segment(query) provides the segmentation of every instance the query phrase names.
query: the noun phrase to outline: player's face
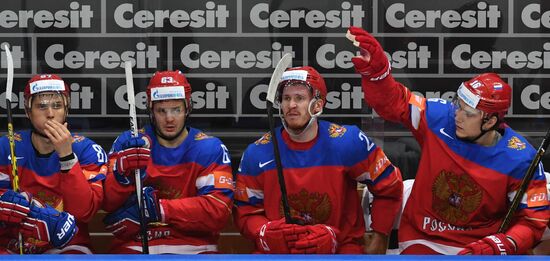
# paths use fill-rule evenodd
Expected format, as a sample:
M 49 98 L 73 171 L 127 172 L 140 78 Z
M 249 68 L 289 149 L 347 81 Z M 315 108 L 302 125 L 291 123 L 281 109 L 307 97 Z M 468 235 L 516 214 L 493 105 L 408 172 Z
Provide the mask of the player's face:
M 153 111 L 155 123 L 158 132 L 164 136 L 170 139 L 176 137 L 184 127 L 185 123 L 185 116 L 186 112 L 183 100 L 166 100 L 164 101 L 160 101 L 154 102 L 153 107 Z
M 456 99 L 454 103 L 455 109 L 455 113 L 456 133 L 457 137 L 463 139 L 474 138 L 481 134 L 481 129 L 483 114 L 480 110 L 473 108 L 460 99 Z
M 62 94 L 51 92 L 44 92 L 46 93 L 35 94 L 32 98 L 31 104 L 31 108 L 27 112 L 27 116 L 30 120 L 36 131 L 42 134 L 45 127 L 45 123 L 50 120 L 54 120 L 60 123 L 64 123 L 66 119 L 66 111 L 65 100 Z
M 309 104 L 312 97 L 308 87 L 302 84 L 295 84 L 287 86 L 283 89 L 281 103 L 281 110 L 288 127 L 293 130 L 300 130 L 306 126 L 309 121 L 311 117 L 308 111 Z

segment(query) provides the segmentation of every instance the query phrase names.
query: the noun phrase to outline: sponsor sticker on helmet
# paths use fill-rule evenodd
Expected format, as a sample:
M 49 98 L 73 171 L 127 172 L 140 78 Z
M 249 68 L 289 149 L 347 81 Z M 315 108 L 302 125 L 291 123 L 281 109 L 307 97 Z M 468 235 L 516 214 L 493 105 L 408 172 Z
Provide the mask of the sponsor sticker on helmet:
M 464 84 L 465 83 L 462 83 L 457 92 L 457 95 L 468 105 L 473 108 L 477 108 L 477 106 L 480 100 L 480 98 L 469 90 Z
M 306 81 L 308 73 L 307 71 L 303 70 L 293 70 L 291 71 L 285 71 L 281 77 L 281 81 L 292 80 Z
M 48 80 L 42 80 L 36 81 L 30 84 L 30 95 L 42 92 L 55 91 L 65 91 L 65 86 L 63 81 L 61 80 L 55 80 L 52 79 Z
M 171 87 L 160 87 L 152 88 L 151 95 L 151 101 L 167 100 L 174 99 L 185 99 L 185 90 L 183 86 L 175 86 Z

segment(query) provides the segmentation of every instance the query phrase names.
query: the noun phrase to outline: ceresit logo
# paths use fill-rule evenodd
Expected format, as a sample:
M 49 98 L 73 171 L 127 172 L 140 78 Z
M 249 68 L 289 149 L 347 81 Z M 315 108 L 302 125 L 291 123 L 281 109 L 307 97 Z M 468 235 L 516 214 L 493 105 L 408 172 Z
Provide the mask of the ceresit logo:
M 193 69 L 202 67 L 208 69 L 218 68 L 227 69 L 238 67 L 244 69 L 256 68 L 261 69 L 274 68 L 278 62 L 285 53 L 290 53 L 294 55 L 293 46 L 283 46 L 280 42 L 275 42 L 271 44 L 272 50 L 259 50 L 255 51 L 249 50 L 202 50 L 199 44 L 194 43 L 185 45 L 181 50 L 180 55 L 180 61 L 185 67 Z M 219 37 L 217 41 L 224 41 Z
M 185 91 L 183 86 L 175 86 L 171 87 L 164 87 L 152 88 L 151 93 L 151 100 L 154 101 L 164 100 L 175 99 L 184 99 L 185 97 Z
M 453 48 L 451 60 L 455 66 L 461 69 L 471 69 L 469 68 L 485 69 L 489 68 L 494 69 L 500 69 L 505 65 L 513 69 L 542 69 L 540 68 L 549 69 L 550 67 L 550 42 L 545 42 L 541 44 L 541 50 L 527 51 L 529 50 L 521 50 L 521 41 L 516 42 L 510 41 L 505 50 L 498 50 L 486 51 L 482 50 L 478 51 L 472 51 L 472 44 L 460 44 Z M 516 45 L 518 50 L 514 50 Z M 513 41 L 518 39 L 509 39 Z M 534 39 L 537 41 L 540 39 Z
M 524 25 L 529 28 L 536 29 L 543 27 L 544 28 L 550 28 L 550 10 L 541 11 L 541 5 L 538 3 L 527 4 L 522 10 L 521 13 L 521 20 Z
M 128 29 L 136 27 L 141 29 L 150 28 L 162 28 L 166 26 L 171 26 L 175 28 L 183 28 L 187 27 L 194 28 L 227 28 L 227 20 L 230 15 L 226 5 L 219 5 L 212 1 L 208 1 L 203 9 L 190 10 L 142 10 L 144 9 L 136 10 L 135 5 L 141 6 L 142 4 L 125 3 L 117 6 L 114 12 L 114 20 L 119 27 Z
M 89 5 L 81 5 L 75 1 L 69 4 L 69 10 L 65 9 L 61 10 L 53 11 L 43 9 L 41 10 L 19 10 L 15 11 L 9 10 L 4 10 L 0 12 L 0 28 L 31 28 L 35 27 L 40 28 L 91 28 L 91 23 L 94 13 Z
M 394 69 L 400 69 L 404 68 L 413 69 L 424 69 L 429 68 L 429 59 L 432 58 L 432 53 L 429 46 L 424 45 L 420 45 L 415 42 L 409 42 L 406 47 L 406 50 L 396 50 L 392 52 L 385 52 L 387 57 L 389 58 Z M 320 66 L 327 69 L 340 68 L 346 69 L 354 67 L 351 61 L 352 57 L 360 55 L 360 51 L 355 51 L 353 52 L 348 50 L 336 51 L 336 44 L 327 43 L 318 48 L 315 54 L 315 58 Z
M 453 99 L 456 95 L 456 92 L 454 91 L 424 91 L 426 92 L 413 91 L 414 94 L 420 97 L 423 97 L 427 99 L 432 99 L 436 98 L 437 99 L 441 99 L 449 101 Z
M 203 109 L 210 110 L 224 110 L 229 108 L 230 102 L 230 93 L 226 85 L 217 85 L 212 82 L 207 82 L 205 85 L 205 91 L 198 90 L 197 85 L 191 95 L 193 104 L 193 110 L 199 110 Z M 128 110 L 128 103 L 126 97 L 126 86 L 122 85 L 117 88 L 114 93 L 114 101 L 118 108 L 125 110 Z M 142 110 L 147 109 L 147 99 L 145 91 L 135 93 L 136 108 Z M 184 99 L 185 94 L 181 94 L 179 98 L 168 98 L 171 99 Z M 152 97 L 160 95 L 158 94 L 152 93 Z M 158 88 L 159 89 L 165 89 L 168 87 Z
M 541 85 L 537 84 L 531 84 L 524 87 L 521 92 L 520 100 L 522 105 L 526 108 L 530 110 L 538 110 L 542 108 L 550 111 L 550 92 L 541 92 Z
M 357 86 L 347 82 L 344 82 L 339 85 L 334 87 L 340 89 L 338 90 L 328 91 L 326 101 L 325 108 L 329 110 L 361 110 L 363 107 L 363 103 L 364 95 L 362 91 L 362 87 L 359 85 Z M 249 92 L 249 97 L 250 103 L 255 109 L 264 110 L 267 108 L 265 99 L 268 87 L 268 84 L 260 84 L 253 87 Z M 330 111 L 325 112 L 330 114 Z
M 439 26 L 446 28 L 499 28 L 499 20 L 502 15 L 498 5 L 489 5 L 485 2 L 478 2 L 475 9 L 463 10 L 463 11 L 435 9 L 424 10 L 412 9 L 407 8 L 407 4 L 411 4 L 411 2 L 405 3 L 394 3 L 387 8 L 385 14 L 385 18 L 388 25 L 394 28 L 435 28 Z
M 33 94 L 41 92 L 54 91 L 64 91 L 65 89 L 64 82 L 60 80 L 40 80 L 35 82 L 31 83 L 30 88 L 30 93 Z
M 21 68 L 22 66 L 22 62 L 25 57 L 25 53 L 22 51 L 22 47 L 18 45 L 11 45 L 10 43 L 6 42 L 2 42 L 0 43 L 1 51 L 0 55 L 1 63 L 1 67 L 3 68 L 7 68 L 7 61 L 6 54 L 4 48 L 4 46 L 9 46 L 11 52 L 14 65 L 14 69 L 17 68 Z
M 157 68 L 157 61 L 161 55 L 156 45 L 147 45 L 143 42 L 139 42 L 135 45 L 136 51 L 130 50 L 124 51 L 106 50 L 76 51 L 78 50 L 69 51 L 65 51 L 65 46 L 62 44 L 54 44 L 47 47 L 44 53 L 45 63 L 52 68 L 57 69 L 67 68 L 72 69 L 79 69 L 83 68 L 88 69 L 94 69 L 98 65 L 107 69 L 124 68 L 124 61 L 131 61 L 135 66 L 134 68 L 144 69 L 151 68 Z
M 82 85 L 78 83 L 72 82 L 69 87 L 71 91 L 70 94 L 70 101 L 71 99 L 70 108 L 72 110 L 90 110 L 94 108 L 92 107 L 95 95 L 93 91 L 94 89 L 96 90 L 100 89 L 99 86 L 93 86 L 99 88 L 92 88 L 92 86 Z M 12 93 L 12 109 L 24 109 L 24 92 L 22 91 L 18 93 Z M 5 100 L 6 93 L 2 92 L 0 95 L 0 100 Z M 0 103 L 0 108 L 6 109 L 5 103 Z M 74 111 L 70 112 L 74 114 Z
M 270 4 L 266 3 L 259 3 L 250 8 L 249 17 L 252 24 L 258 28 L 300 28 L 301 24 L 311 28 L 347 28 L 351 26 L 362 26 L 365 15 L 362 5 L 353 5 L 349 2 L 345 1 L 340 5 L 341 9 L 334 9 L 325 11 L 312 9 L 312 10 L 302 9 L 296 10 L 270 9 Z

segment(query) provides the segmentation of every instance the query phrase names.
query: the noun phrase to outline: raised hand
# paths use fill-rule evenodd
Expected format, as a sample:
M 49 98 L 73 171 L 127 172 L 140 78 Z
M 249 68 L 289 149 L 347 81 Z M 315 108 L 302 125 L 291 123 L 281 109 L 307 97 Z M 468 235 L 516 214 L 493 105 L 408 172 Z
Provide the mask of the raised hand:
M 66 122 L 62 124 L 54 120 L 48 120 L 45 124 L 44 134 L 45 134 L 51 142 L 59 156 L 61 158 L 65 157 L 73 153 L 72 146 L 73 138 L 70 132 L 67 127 L 67 123 Z
M 355 27 L 350 27 L 346 35 L 347 38 L 356 46 L 360 48 L 361 56 L 358 56 L 351 58 L 357 72 L 368 77 L 370 81 L 375 81 L 383 79 L 390 73 L 391 67 L 388 58 L 387 58 L 383 49 L 379 42 L 369 33 L 361 28 Z

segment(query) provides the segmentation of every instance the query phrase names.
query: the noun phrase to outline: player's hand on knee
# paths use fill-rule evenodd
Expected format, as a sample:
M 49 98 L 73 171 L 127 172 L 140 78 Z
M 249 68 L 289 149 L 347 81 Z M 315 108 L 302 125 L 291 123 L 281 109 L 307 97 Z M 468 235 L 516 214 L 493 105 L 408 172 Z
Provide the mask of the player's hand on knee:
M 110 156 L 115 158 L 115 163 L 113 167 L 113 171 L 116 179 L 120 184 L 127 185 L 135 183 L 135 171 L 139 169 L 142 181 L 146 176 L 146 168 L 149 161 L 151 152 L 150 151 L 151 142 L 149 137 L 140 133 L 137 137 L 130 138 L 122 143 L 121 150 Z
M 281 219 L 267 222 L 260 229 L 256 242 L 258 249 L 264 253 L 275 254 L 281 254 L 290 253 L 290 248 L 294 247 L 295 242 L 302 237 L 306 236 L 308 230 L 303 226 L 292 224 L 286 224 L 284 218 Z
M 4 222 L 10 224 L 20 224 L 30 211 L 30 204 L 29 202 L 30 198 L 30 194 L 24 193 L 18 193 L 12 190 L 8 189 L 9 190 L 0 191 L 0 222 Z
M 346 36 L 354 45 L 360 48 L 361 55 L 351 58 L 357 72 L 368 77 L 372 81 L 384 79 L 390 73 L 391 67 L 388 58 L 387 58 L 383 49 L 379 42 L 369 33 L 361 28 L 352 26 L 348 30 Z
M 118 239 L 129 240 L 134 239 L 139 232 L 140 228 L 140 211 L 136 194 L 132 194 L 121 208 L 112 213 L 108 214 L 103 221 L 106 225 L 106 230 L 113 233 Z M 145 219 L 146 224 L 153 222 L 158 222 L 162 220 L 159 201 L 158 201 L 155 190 L 151 187 L 143 187 L 143 195 L 145 202 Z
M 460 255 L 469 255 L 467 254 L 476 255 L 512 255 L 516 253 L 516 245 L 514 241 L 502 233 L 498 233 L 500 234 L 491 235 L 483 238 L 475 242 L 468 244 L 463 250 L 458 253 Z
M 74 236 L 78 229 L 73 215 L 66 212 L 60 212 L 46 204 L 43 205 L 35 200 L 33 200 L 30 208 L 30 212 L 21 225 L 21 233 L 27 237 L 30 237 L 42 241 L 49 242 L 54 248 L 61 248 L 67 245 Z
M 307 235 L 297 240 L 294 245 L 291 249 L 291 253 L 298 254 L 332 254 L 336 253 L 338 246 L 338 242 L 337 238 L 339 230 L 333 227 L 327 225 L 321 224 L 313 225 L 304 226 L 307 231 Z

